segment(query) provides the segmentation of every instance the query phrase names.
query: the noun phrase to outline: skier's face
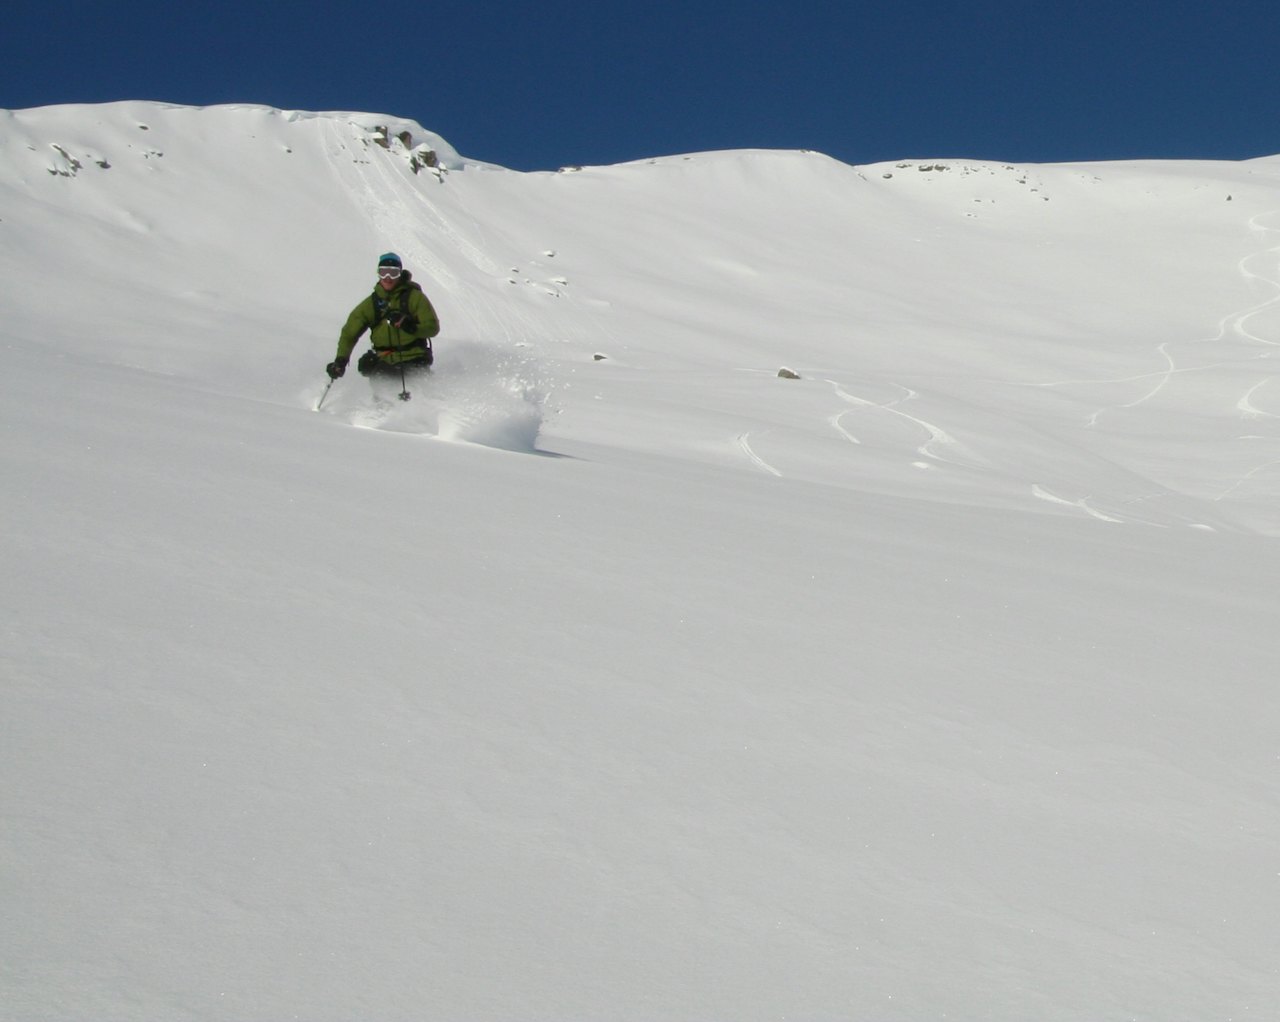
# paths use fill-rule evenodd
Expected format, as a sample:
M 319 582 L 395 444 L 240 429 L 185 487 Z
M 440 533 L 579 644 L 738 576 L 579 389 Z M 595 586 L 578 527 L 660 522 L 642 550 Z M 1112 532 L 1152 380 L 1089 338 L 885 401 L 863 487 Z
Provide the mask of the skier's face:
M 378 268 L 379 283 L 384 289 L 389 291 L 395 287 L 399 280 L 402 272 L 398 267 L 383 266 Z

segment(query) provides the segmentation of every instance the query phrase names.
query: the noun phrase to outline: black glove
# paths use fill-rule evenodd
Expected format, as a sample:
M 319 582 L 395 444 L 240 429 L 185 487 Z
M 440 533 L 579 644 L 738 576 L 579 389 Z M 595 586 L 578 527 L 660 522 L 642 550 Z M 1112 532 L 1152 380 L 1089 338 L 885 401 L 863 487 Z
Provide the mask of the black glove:
M 414 333 L 419 328 L 418 320 L 411 314 L 405 313 L 397 320 L 393 321 L 393 325 L 398 329 L 407 333 Z
M 337 379 L 344 375 L 348 362 L 348 357 L 339 357 L 326 366 L 326 371 L 330 379 Z

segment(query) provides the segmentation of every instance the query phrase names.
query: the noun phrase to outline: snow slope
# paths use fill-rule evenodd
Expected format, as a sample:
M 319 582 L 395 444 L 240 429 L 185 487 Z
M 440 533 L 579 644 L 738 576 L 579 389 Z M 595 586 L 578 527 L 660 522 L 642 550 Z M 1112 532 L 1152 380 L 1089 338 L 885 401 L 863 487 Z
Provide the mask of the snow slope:
M 960 159 L 849 167 L 812 152 L 725 152 L 529 175 L 471 162 L 415 122 L 381 115 L 120 104 L 0 112 L 0 404 L 4 523 L 0 1017 L 16 1019 L 1270 1019 L 1280 1015 L 1277 595 L 1280 476 L 1280 160 L 1013 167 Z M 387 411 L 353 372 L 314 410 L 340 325 L 387 248 L 401 252 L 444 320 L 434 378 Z

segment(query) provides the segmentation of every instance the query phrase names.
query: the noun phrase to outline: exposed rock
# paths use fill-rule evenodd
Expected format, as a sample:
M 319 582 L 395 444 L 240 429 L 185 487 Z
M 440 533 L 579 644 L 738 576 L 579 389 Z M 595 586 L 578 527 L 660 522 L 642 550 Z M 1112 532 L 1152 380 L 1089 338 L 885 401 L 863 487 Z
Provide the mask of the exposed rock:
M 437 152 L 424 145 L 413 151 L 410 160 L 410 167 L 416 175 L 423 169 L 438 171 L 440 167 Z

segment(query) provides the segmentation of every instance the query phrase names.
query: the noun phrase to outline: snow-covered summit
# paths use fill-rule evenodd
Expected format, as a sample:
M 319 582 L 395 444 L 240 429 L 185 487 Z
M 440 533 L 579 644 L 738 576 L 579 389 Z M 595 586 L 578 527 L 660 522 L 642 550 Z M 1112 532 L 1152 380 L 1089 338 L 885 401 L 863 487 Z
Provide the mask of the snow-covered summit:
M 121 160 L 131 149 L 154 156 L 156 149 L 142 146 L 143 141 L 153 147 L 180 146 L 189 140 L 211 140 L 221 135 L 224 145 L 250 140 L 292 151 L 291 142 L 308 122 L 311 129 L 324 128 L 342 132 L 354 128 L 370 143 L 411 153 L 430 152 L 441 167 L 458 169 L 468 164 L 447 141 L 410 119 L 378 113 L 289 111 L 253 104 L 230 104 L 202 107 L 135 101 L 102 104 L 55 106 L 15 111 L 0 111 L 11 130 L 6 132 L 8 153 L 15 156 L 22 147 L 43 156 L 45 147 L 65 152 L 73 160 L 83 155 L 97 163 L 101 151 L 115 147 Z M 67 165 L 54 160 L 49 172 L 62 174 Z

